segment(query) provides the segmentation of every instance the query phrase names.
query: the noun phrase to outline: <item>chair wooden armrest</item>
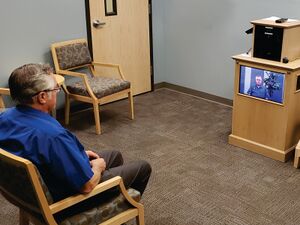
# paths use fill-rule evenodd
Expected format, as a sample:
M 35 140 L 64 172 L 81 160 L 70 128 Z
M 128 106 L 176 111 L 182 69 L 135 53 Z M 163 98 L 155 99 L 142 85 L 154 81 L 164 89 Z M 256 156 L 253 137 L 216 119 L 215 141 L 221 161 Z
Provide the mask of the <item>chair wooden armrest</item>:
M 124 185 L 121 176 L 117 176 L 108 180 L 98 184 L 90 193 L 86 194 L 80 194 L 68 197 L 49 206 L 51 211 L 53 214 L 58 212 L 69 207 L 87 199 L 99 194 L 100 193 L 117 186 L 121 187 L 120 188 L 121 192 L 128 202 L 134 206 L 138 207 L 139 206 L 136 201 L 131 198 L 128 194 Z
M 60 70 L 56 71 L 57 74 L 66 75 L 76 77 L 82 78 L 83 79 L 87 77 L 86 74 L 78 72 L 71 71 L 67 70 Z
M 10 91 L 9 88 L 0 88 L 0 108 L 5 108 L 4 99 L 3 101 L 2 95 L 10 95 Z
M 78 77 L 82 79 L 87 91 L 88 91 L 89 95 L 94 99 L 96 99 L 96 97 L 93 92 L 89 84 L 87 77 L 87 75 L 83 73 L 70 71 L 68 70 L 58 70 L 57 73 L 62 75 L 66 75 L 76 77 Z M 64 86 L 65 91 L 68 93 L 67 89 Z
M 0 94 L 3 95 L 10 95 L 10 89 L 8 88 L 0 88 Z
M 92 65 L 95 66 L 95 65 L 97 66 L 101 66 L 106 67 L 115 68 L 117 69 L 119 74 L 121 78 L 121 79 L 125 80 L 125 78 L 122 71 L 121 66 L 118 64 L 106 63 L 96 62 L 92 62 Z

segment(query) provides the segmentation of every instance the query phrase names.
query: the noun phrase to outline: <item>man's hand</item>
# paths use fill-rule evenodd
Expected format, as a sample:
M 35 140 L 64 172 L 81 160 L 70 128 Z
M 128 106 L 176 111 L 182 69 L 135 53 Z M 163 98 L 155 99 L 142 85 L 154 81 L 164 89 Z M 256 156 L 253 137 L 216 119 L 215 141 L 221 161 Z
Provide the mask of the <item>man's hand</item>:
M 89 159 L 90 160 L 96 159 L 101 157 L 96 153 L 90 150 L 86 150 L 88 151 L 85 151 Z
M 90 163 L 93 170 L 96 170 L 100 172 L 101 174 L 106 168 L 106 163 L 104 159 L 102 158 L 97 158 L 92 160 L 91 159 Z
M 91 192 L 94 188 L 99 182 L 101 178 L 101 174 L 106 168 L 106 163 L 104 159 L 98 156 L 98 158 L 90 160 L 91 168 L 94 174 L 92 178 L 87 182 L 84 184 L 80 191 L 82 193 L 87 193 Z

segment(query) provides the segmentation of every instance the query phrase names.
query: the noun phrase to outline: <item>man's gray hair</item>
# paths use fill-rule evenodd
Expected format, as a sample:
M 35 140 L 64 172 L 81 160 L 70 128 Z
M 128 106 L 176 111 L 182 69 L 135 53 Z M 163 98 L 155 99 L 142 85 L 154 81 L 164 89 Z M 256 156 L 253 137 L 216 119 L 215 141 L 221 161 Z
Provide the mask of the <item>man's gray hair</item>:
M 52 68 L 47 64 L 26 64 L 14 70 L 11 74 L 9 78 L 9 86 L 11 95 L 14 100 L 22 104 L 29 104 L 33 103 L 33 96 L 39 92 L 45 90 L 54 88 L 55 84 L 52 79 L 50 75 L 52 72 Z

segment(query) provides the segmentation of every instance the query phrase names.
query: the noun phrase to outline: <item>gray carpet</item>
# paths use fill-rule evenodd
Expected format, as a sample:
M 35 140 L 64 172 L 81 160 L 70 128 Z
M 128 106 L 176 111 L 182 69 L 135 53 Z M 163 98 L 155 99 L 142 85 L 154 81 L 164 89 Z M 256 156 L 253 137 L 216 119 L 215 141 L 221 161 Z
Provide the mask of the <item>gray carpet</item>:
M 284 163 L 232 146 L 228 144 L 228 136 L 231 131 L 231 114 L 233 110 L 229 107 L 165 89 L 160 90 L 135 97 L 136 120 L 132 121 L 128 119 L 127 101 L 121 101 L 102 107 L 101 115 L 103 134 L 99 136 L 94 135 L 94 124 L 92 110 L 88 110 L 73 115 L 69 129 L 76 134 L 85 146 L 89 149 L 101 150 L 106 149 L 117 149 L 123 152 L 125 160 L 146 159 L 152 164 L 153 173 L 143 199 L 145 207 L 145 219 L 147 225 L 226 225 L 295 225 L 300 224 L 300 170 L 294 169 L 291 161 Z M 14 225 L 18 221 L 16 209 L 0 197 L 0 210 L 1 224 Z

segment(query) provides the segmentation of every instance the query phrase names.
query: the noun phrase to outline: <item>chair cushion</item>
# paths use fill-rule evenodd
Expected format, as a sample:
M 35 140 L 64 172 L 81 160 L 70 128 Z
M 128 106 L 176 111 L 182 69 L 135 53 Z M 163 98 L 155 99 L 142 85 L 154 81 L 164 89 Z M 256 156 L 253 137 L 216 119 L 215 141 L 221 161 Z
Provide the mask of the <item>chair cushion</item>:
M 128 88 L 130 88 L 130 82 L 119 79 L 114 78 L 102 77 L 88 77 L 88 81 L 91 88 L 93 92 L 96 96 L 97 98 L 101 98 L 118 92 L 124 90 Z M 71 93 L 80 95 L 89 96 L 85 86 L 82 81 L 80 81 L 69 85 L 67 85 L 67 88 L 70 92 Z
M 108 200 L 110 201 L 102 202 L 98 206 L 67 218 L 64 218 L 61 222 L 57 221 L 59 225 L 97 225 L 130 208 L 131 208 L 131 205 L 127 202 L 122 194 L 121 194 L 111 199 Z M 131 189 L 128 189 L 128 193 L 135 201 L 139 201 L 141 196 L 139 192 L 134 189 L 129 188 Z
M 88 44 L 84 42 L 82 43 L 76 43 L 63 46 L 59 47 L 56 48 L 57 57 L 60 69 L 67 69 L 87 64 L 91 63 L 92 61 L 89 50 L 87 45 Z

